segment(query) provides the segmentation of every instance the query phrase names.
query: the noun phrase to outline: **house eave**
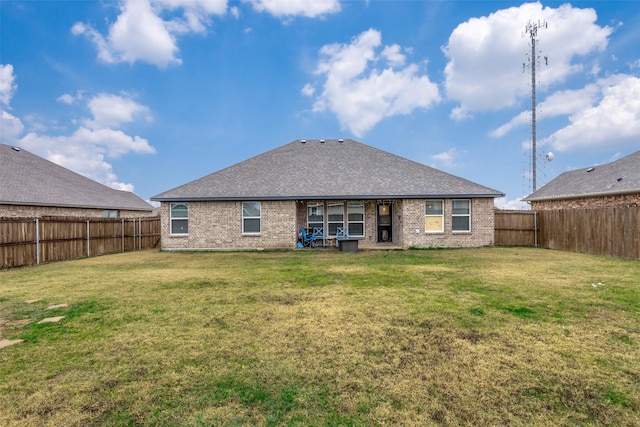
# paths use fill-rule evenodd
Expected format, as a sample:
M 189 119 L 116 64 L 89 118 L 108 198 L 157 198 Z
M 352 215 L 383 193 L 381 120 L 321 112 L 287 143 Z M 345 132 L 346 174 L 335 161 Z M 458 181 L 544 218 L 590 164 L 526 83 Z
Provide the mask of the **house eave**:
M 533 198 L 529 197 L 522 198 L 523 201 L 532 202 L 548 201 L 557 200 L 573 200 L 575 199 L 608 196 L 623 195 L 640 193 L 640 189 L 632 189 L 630 190 L 620 191 L 598 192 L 586 193 L 582 194 L 570 195 L 560 195 L 545 197 L 537 197 Z
M 505 193 L 485 194 L 442 194 L 410 194 L 394 195 L 384 194 L 362 195 L 351 194 L 345 195 L 320 195 L 298 196 L 247 196 L 225 197 L 153 197 L 149 200 L 159 202 L 197 202 L 220 201 L 271 201 L 292 200 L 296 201 L 301 200 L 374 200 L 385 199 L 389 200 L 400 199 L 458 199 L 481 198 L 491 198 L 504 197 Z
M 90 209 L 111 210 L 140 211 L 147 211 L 152 212 L 154 208 L 150 204 L 149 208 L 137 207 L 119 207 L 115 206 L 89 205 L 61 204 L 57 204 L 42 202 L 35 202 L 9 201 L 0 200 L 0 205 L 25 206 L 56 208 Z

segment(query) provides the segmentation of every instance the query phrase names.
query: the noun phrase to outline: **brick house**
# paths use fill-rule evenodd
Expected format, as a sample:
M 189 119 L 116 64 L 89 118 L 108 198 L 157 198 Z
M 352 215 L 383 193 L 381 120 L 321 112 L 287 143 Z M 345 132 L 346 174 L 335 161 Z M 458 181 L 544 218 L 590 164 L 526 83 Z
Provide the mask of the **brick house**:
M 252 249 L 296 248 L 301 228 L 323 228 L 326 245 L 334 245 L 338 228 L 346 227 L 350 238 L 359 240 L 360 248 L 459 247 L 474 247 L 494 245 L 494 198 L 504 194 L 464 179 L 349 139 L 329 139 L 325 140 L 297 140 L 155 196 L 151 200 L 161 202 L 162 230 L 162 249 L 167 250 Z
M 610 163 L 566 172 L 563 173 L 539 189 L 523 199 L 531 204 L 531 210 L 544 210 L 578 208 L 640 206 L 640 150 L 627 156 Z
M 154 208 L 134 193 L 110 188 L 20 148 L 0 143 L 0 218 L 34 218 L 67 216 L 89 218 L 135 218 L 151 216 Z

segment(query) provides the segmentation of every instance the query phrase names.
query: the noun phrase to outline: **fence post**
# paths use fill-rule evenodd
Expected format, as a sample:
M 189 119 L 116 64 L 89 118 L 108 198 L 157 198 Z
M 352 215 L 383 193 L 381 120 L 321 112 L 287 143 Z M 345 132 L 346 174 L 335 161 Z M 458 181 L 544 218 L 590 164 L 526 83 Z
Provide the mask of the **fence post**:
M 123 217 L 121 220 L 121 242 L 122 252 L 125 252 L 125 220 Z
M 537 247 L 538 245 L 538 226 L 537 215 L 537 211 L 534 211 L 534 246 Z
M 88 220 L 86 221 L 87 225 L 87 257 L 90 257 L 90 221 Z
M 36 264 L 39 265 L 40 263 L 40 248 L 39 229 L 39 219 L 37 218 L 35 219 L 36 233 Z

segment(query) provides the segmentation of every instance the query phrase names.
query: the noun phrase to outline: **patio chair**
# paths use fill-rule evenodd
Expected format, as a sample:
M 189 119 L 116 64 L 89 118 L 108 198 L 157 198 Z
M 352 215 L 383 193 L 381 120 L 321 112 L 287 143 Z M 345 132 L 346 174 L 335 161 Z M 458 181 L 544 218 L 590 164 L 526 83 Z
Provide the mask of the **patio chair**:
M 344 239 L 348 239 L 349 238 L 348 233 L 348 231 L 347 227 L 337 227 L 336 236 L 336 247 L 339 247 L 339 241 Z
M 313 230 L 312 236 L 317 240 L 315 241 L 320 241 L 322 242 L 322 246 L 324 247 L 326 242 L 325 240 L 326 238 L 324 232 L 324 228 L 322 227 L 314 227 Z
M 302 228 L 301 229 L 301 235 L 303 247 L 310 247 L 315 246 L 316 239 L 315 235 L 311 234 L 310 235 L 304 227 Z

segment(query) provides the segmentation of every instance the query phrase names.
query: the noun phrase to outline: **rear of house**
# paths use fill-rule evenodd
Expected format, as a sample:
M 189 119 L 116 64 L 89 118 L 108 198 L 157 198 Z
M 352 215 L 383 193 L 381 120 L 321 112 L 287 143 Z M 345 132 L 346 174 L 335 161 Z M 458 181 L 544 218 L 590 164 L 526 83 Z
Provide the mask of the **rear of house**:
M 319 230 L 321 234 L 317 244 L 334 245 L 338 230 L 345 228 L 350 239 L 357 239 L 361 248 L 456 247 L 472 247 L 492 245 L 494 236 L 494 198 L 504 194 L 464 179 L 349 139 L 297 140 L 153 197 L 152 200 L 161 202 L 162 222 L 162 248 L 166 250 L 210 250 L 295 248 L 303 228 L 310 231 Z

